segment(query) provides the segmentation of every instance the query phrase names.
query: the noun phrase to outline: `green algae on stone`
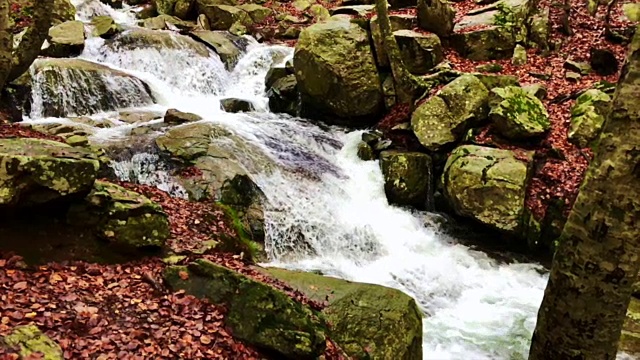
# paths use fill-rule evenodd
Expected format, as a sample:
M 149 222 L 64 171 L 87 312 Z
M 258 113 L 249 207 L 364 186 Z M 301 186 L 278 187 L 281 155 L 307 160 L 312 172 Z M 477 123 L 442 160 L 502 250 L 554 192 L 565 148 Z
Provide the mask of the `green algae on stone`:
M 460 139 L 469 127 L 486 118 L 487 112 L 487 101 L 489 93 L 487 89 L 478 78 L 472 75 L 466 74 L 457 78 L 445 86 L 435 95 L 419 106 L 413 113 L 411 117 L 411 126 L 420 143 L 429 150 L 435 151 Z
M 40 355 L 39 359 L 50 360 L 60 360 L 64 359 L 63 352 L 59 345 L 52 340 L 41 331 L 34 325 L 28 325 L 24 326 L 19 326 L 13 329 L 13 331 L 3 338 L 0 338 L 0 348 L 7 346 L 18 350 L 21 357 L 26 358 L 32 355 Z
M 202 298 L 206 298 L 214 303 L 227 305 L 228 309 L 226 324 L 231 330 L 234 336 L 258 347 L 275 352 L 288 359 L 307 359 L 316 358 L 324 353 L 326 338 L 326 324 L 322 315 L 295 301 L 284 293 L 266 284 L 256 281 L 236 272 L 206 260 L 200 259 L 186 266 L 170 266 L 165 271 L 165 279 L 173 290 L 183 289 L 189 294 Z
M 594 89 L 589 89 L 577 98 L 576 102 L 571 111 L 571 125 L 568 134 L 569 141 L 582 148 L 592 146 L 594 141 L 598 138 L 605 120 L 605 118 L 609 111 L 609 107 L 612 99 L 609 95 L 600 90 Z
M 526 189 L 530 174 L 528 164 L 517 159 L 512 151 L 472 145 L 465 145 L 456 148 L 447 159 L 442 177 L 445 197 L 459 215 L 473 218 L 496 229 L 511 232 L 516 232 L 521 228 L 524 212 L 524 204 Z M 533 154 L 529 152 L 525 154 L 530 160 Z
M 417 360 L 422 359 L 422 314 L 414 300 L 406 294 L 398 290 L 378 285 L 353 282 L 306 272 L 274 268 L 259 269 L 303 293 L 311 299 L 320 302 L 327 301 L 328 305 L 323 312 L 330 324 L 329 335 L 349 355 L 358 359 L 388 359 Z
M 432 177 L 432 164 L 431 157 L 427 154 L 416 152 L 406 152 L 389 150 L 380 153 L 380 164 L 385 182 L 384 188 L 389 203 L 408 206 L 413 206 L 417 208 L 424 209 L 431 203 L 430 198 L 433 190 Z
M 519 87 L 510 86 L 502 88 L 495 88 L 491 90 L 493 96 L 496 100 L 491 102 L 491 110 L 489 115 L 494 125 L 499 132 L 506 137 L 516 140 L 539 136 L 545 133 L 550 127 L 550 122 L 548 113 L 543 103 L 539 99 L 529 92 Z
M 28 138 L 14 138 L 10 139 L 0 139 L 0 205 L 39 204 L 74 194 L 88 192 L 96 178 L 100 166 L 97 155 L 87 149 L 72 147 L 63 143 L 53 141 Z

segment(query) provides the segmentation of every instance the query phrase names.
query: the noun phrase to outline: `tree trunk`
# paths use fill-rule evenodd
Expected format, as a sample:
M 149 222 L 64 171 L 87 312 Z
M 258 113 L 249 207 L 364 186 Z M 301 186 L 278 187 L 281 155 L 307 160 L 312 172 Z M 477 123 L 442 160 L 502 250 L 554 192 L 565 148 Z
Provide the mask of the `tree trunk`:
M 566 223 L 554 260 L 533 336 L 529 360 L 565 359 L 595 359 L 602 360 L 615 359 L 621 330 L 634 284 L 640 268 L 640 143 L 640 81 L 640 31 L 636 31 L 614 97 L 611 114 L 606 119 L 593 162 L 590 166 L 576 202 Z
M 48 31 L 51 23 L 51 15 L 53 11 L 54 0 L 38 0 L 34 5 L 32 20 L 33 22 L 23 37 L 18 47 L 13 55 L 12 66 L 6 82 L 11 82 L 28 70 L 39 54 L 43 44 L 48 35 Z
M 3 89 L 7 78 L 8 78 L 11 67 L 12 59 L 12 45 L 13 39 L 10 26 L 9 15 L 9 0 L 0 0 L 0 90 Z

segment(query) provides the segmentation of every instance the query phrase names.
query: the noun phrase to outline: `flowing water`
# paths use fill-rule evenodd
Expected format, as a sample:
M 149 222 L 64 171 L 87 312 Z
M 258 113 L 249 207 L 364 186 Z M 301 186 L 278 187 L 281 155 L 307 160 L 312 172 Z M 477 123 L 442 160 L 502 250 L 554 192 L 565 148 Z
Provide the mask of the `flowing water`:
M 377 162 L 359 160 L 355 154 L 361 131 L 348 132 L 338 128 L 321 128 L 303 120 L 269 112 L 263 86 L 264 77 L 269 67 L 292 56 L 292 49 L 278 46 L 264 46 L 253 42 L 232 72 L 227 72 L 216 54 L 205 57 L 191 53 L 186 49 L 127 49 L 105 45 L 104 40 L 91 38 L 80 58 L 101 63 L 140 78 L 150 86 L 157 103 L 141 109 L 162 112 L 169 108 L 196 113 L 207 121 L 221 124 L 264 152 L 278 166 L 276 171 L 262 172 L 250 166 L 256 181 L 269 199 L 265 217 L 267 232 L 266 246 L 272 261 L 269 266 L 321 271 L 325 274 L 355 281 L 374 283 L 397 288 L 413 296 L 424 313 L 424 359 L 525 359 L 546 280 L 539 266 L 534 264 L 500 264 L 483 253 L 452 242 L 434 226 L 424 226 L 429 215 L 388 205 L 383 188 L 383 179 Z M 155 185 L 178 196 L 186 195 L 173 181 L 154 153 L 141 152 L 113 165 L 120 178 Z M 129 10 L 117 12 L 95 0 L 77 1 L 80 20 L 88 20 L 93 14 L 110 14 L 129 24 L 133 23 Z M 96 128 L 91 140 L 100 143 L 117 142 L 126 137 L 135 125 L 117 123 L 113 128 Z M 258 111 L 240 114 L 226 113 L 220 109 L 219 99 L 228 96 L 243 98 L 253 102 Z M 34 116 L 24 121 L 39 122 L 60 122 L 64 120 Z M 35 102 L 42 101 L 43 91 L 36 85 L 33 96 Z M 102 112 L 91 115 L 97 122 L 115 113 Z M 70 86 L 61 91 L 72 92 L 78 88 Z M 305 246 L 300 245 L 300 235 L 304 236 Z M 248 166 L 251 160 L 247 155 L 243 159 Z

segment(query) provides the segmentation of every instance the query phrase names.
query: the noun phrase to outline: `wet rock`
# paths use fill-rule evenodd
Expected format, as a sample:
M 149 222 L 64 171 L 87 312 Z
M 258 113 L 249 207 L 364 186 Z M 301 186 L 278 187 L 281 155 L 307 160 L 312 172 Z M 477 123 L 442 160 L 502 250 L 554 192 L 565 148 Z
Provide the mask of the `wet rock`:
M 487 104 L 489 92 L 478 78 L 468 74 L 459 77 L 441 89 L 438 93 L 419 106 L 411 116 L 411 125 L 414 132 L 421 144 L 430 150 L 435 151 L 460 139 L 466 130 L 471 126 L 486 118 L 488 110 Z
M 432 164 L 431 157 L 427 154 L 415 152 L 405 152 L 389 150 L 380 152 L 380 164 L 385 182 L 384 188 L 389 203 L 404 206 L 412 206 L 419 209 L 427 209 L 433 202 L 432 198 L 433 186 Z
M 490 118 L 497 130 L 503 135 L 511 139 L 518 140 L 543 135 L 550 127 L 550 123 L 549 116 L 543 103 L 534 95 L 519 87 L 506 87 L 504 88 L 495 88 L 491 90 L 493 96 L 497 95 L 497 99 L 491 104 Z
M 13 138 L 9 139 L 0 139 L 0 180 L 0 206 L 13 206 L 45 203 L 75 194 L 80 194 L 88 192 L 96 178 L 100 164 L 95 153 L 88 150 L 73 147 L 59 142 L 27 138 Z
M 297 43 L 294 55 L 295 74 L 305 114 L 318 119 L 353 125 L 372 123 L 383 108 L 383 99 L 380 81 L 366 29 L 352 23 L 348 17 L 334 16 L 327 22 L 314 24 L 303 30 Z M 343 54 L 350 54 L 348 58 Z
M 118 115 L 118 120 L 129 124 L 144 123 L 164 117 L 162 113 L 150 111 L 121 111 Z
M 324 352 L 326 337 L 326 326 L 321 314 L 317 313 L 295 301 L 285 294 L 266 284 L 258 282 L 238 273 L 205 260 L 197 260 L 187 266 L 170 266 L 165 272 L 165 279 L 173 290 L 183 289 L 188 293 L 201 298 L 206 298 L 214 303 L 227 305 L 228 311 L 225 321 L 236 337 L 249 343 L 276 353 L 285 358 L 292 359 L 314 358 L 319 356 Z
M 223 5 L 211 5 L 204 8 L 203 12 L 207 17 L 212 30 L 230 30 L 236 24 L 244 26 L 250 26 L 253 22 L 251 18 L 247 12 L 235 6 Z
M 456 12 L 448 2 L 440 0 L 418 0 L 417 7 L 418 23 L 421 28 L 442 37 L 447 37 L 453 32 L 454 26 L 454 20 Z
M 245 112 L 255 111 L 253 104 L 250 101 L 241 99 L 233 98 L 226 98 L 220 100 L 221 106 L 224 111 L 232 113 Z
M 149 3 L 143 4 L 137 8 L 135 12 L 136 18 L 143 20 L 157 16 L 158 14 L 155 4 L 152 2 L 153 3 Z
M 328 10 L 323 6 L 319 4 L 313 4 L 308 10 L 309 14 L 311 14 L 316 21 L 324 21 L 328 19 L 331 16 L 329 10 Z
M 374 160 L 375 158 L 375 154 L 373 149 L 370 145 L 365 142 L 361 142 L 358 144 L 357 151 L 357 155 L 361 160 L 366 161 Z
M 349 6 L 340 6 L 333 8 L 329 11 L 331 15 L 347 15 L 361 17 L 367 17 L 375 12 L 375 5 L 353 5 Z
M 89 144 L 89 140 L 86 136 L 78 135 L 73 135 L 65 139 L 66 143 L 71 146 L 74 147 L 80 147 L 85 146 Z
M 161 207 L 144 196 L 135 192 L 128 190 L 117 185 L 102 181 L 96 181 L 91 192 L 87 196 L 83 203 L 75 204 L 69 209 L 68 221 L 71 225 L 96 226 L 97 236 L 120 248 L 127 249 L 135 249 L 153 247 L 162 247 L 169 236 L 169 224 L 167 215 L 163 212 Z
M 190 33 L 191 36 L 200 41 L 213 50 L 219 55 L 221 60 L 225 63 L 225 67 L 230 71 L 234 68 L 242 53 L 246 48 L 248 44 L 247 40 L 239 36 L 230 33 L 226 31 L 217 31 L 197 30 Z
M 104 38 L 110 38 L 122 30 L 122 29 L 111 17 L 107 16 L 97 16 L 92 19 L 91 23 L 94 27 L 93 32 L 92 31 L 93 36 L 98 36 Z
M 548 90 L 545 84 L 541 83 L 533 83 L 535 84 L 531 84 L 524 86 L 521 87 L 530 94 L 541 100 L 545 99 L 548 93 Z
M 595 140 L 597 140 L 606 117 L 610 109 L 611 97 L 602 91 L 594 89 L 590 89 L 578 97 L 571 111 L 571 124 L 568 135 L 569 141 L 582 148 L 587 147 L 592 147 Z
M 203 118 L 196 114 L 185 112 L 180 111 L 176 109 L 168 109 L 164 116 L 164 122 L 168 124 L 181 124 L 199 121 Z
M 293 116 L 297 116 L 299 112 L 299 96 L 296 76 L 292 74 L 279 79 L 272 86 L 267 92 L 268 102 L 270 110 L 275 113 L 285 113 Z
M 579 62 L 568 59 L 567 59 L 563 65 L 564 68 L 582 75 L 586 75 L 590 73 L 592 69 L 590 64 L 585 62 Z
M 43 55 L 53 57 L 70 57 L 79 55 L 84 48 L 85 37 L 84 24 L 79 21 L 68 21 L 50 28 L 47 41 L 49 46 L 43 51 Z
M 398 30 L 393 32 L 399 47 L 403 61 L 408 70 L 413 74 L 423 75 L 426 74 L 442 61 L 444 57 L 443 49 L 439 38 L 434 34 L 423 34 L 410 30 Z
M 294 74 L 284 66 L 275 66 L 270 68 L 265 77 L 265 88 L 268 90 L 273 86 L 276 81 L 289 75 Z
M 7 335 L 0 339 L 0 350 L 4 347 L 11 349 L 17 349 L 21 357 L 25 358 L 31 358 L 31 356 L 46 360 L 63 360 L 64 358 L 62 350 L 60 346 L 46 335 L 35 325 L 26 325 L 16 327 Z
M 208 57 L 209 51 L 205 45 L 197 41 L 186 36 L 177 35 L 170 32 L 160 31 L 153 31 L 148 29 L 138 28 L 134 28 L 121 33 L 116 36 L 112 39 L 106 42 L 106 45 L 116 49 L 127 49 L 152 48 L 161 51 L 168 49 L 185 50 L 199 56 Z
M 422 314 L 415 302 L 411 297 L 398 290 L 377 285 L 351 282 L 344 280 L 310 273 L 274 268 L 261 269 L 261 270 L 301 292 L 311 299 L 320 302 L 328 301 L 328 305 L 322 312 L 331 325 L 329 335 L 349 356 L 359 359 L 391 359 L 414 360 L 422 358 Z
M 517 159 L 514 153 L 508 150 L 504 150 L 471 145 L 465 145 L 457 148 L 451 153 L 447 160 L 442 177 L 445 197 L 457 214 L 472 218 L 484 224 L 499 230 L 515 233 L 521 228 L 524 211 L 524 204 L 526 187 L 529 179 L 529 170 L 527 164 Z M 525 154 L 528 159 L 532 159 L 532 151 Z

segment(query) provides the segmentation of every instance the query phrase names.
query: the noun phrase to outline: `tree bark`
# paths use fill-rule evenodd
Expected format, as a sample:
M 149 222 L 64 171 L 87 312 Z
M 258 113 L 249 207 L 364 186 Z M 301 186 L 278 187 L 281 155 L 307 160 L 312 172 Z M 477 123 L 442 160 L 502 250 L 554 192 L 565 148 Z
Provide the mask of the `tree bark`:
M 615 359 L 620 334 L 632 291 L 632 285 L 636 280 L 640 266 L 640 124 L 640 81 L 640 31 L 637 31 L 632 43 L 615 92 L 611 113 L 606 119 L 594 159 L 588 170 L 578 197 L 565 226 L 554 260 L 533 336 L 529 360 L 595 359 L 602 360 Z
M 11 82 L 28 70 L 39 54 L 43 44 L 48 35 L 48 31 L 51 23 L 51 15 L 53 11 L 54 0 L 39 0 L 34 3 L 34 12 L 32 18 L 33 22 L 23 37 L 17 49 L 13 54 L 12 66 L 6 82 Z
M 9 0 L 0 0 L 0 90 L 3 89 L 7 78 L 8 78 L 11 67 L 12 59 L 12 45 L 13 39 L 10 26 L 9 15 L 10 7 Z

